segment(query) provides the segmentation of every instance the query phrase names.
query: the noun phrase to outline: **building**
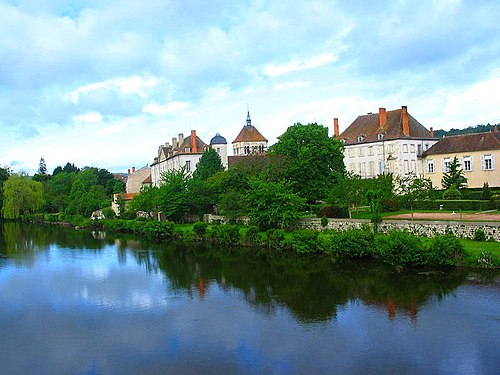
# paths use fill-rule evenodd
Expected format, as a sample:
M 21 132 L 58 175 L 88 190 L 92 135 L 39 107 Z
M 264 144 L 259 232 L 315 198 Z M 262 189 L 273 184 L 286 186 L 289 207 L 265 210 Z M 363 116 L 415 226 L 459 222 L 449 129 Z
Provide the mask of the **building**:
M 467 186 L 471 188 L 481 188 L 486 181 L 490 187 L 500 187 L 500 174 L 496 169 L 496 159 L 500 158 L 500 133 L 496 126 L 492 132 L 480 133 L 476 133 L 445 137 L 441 139 L 423 154 L 424 170 L 424 176 L 432 181 L 433 186 L 437 187 L 441 187 L 441 180 L 444 173 L 448 172 L 451 162 L 455 156 L 459 159 L 464 175 L 468 179 Z
M 132 194 L 135 193 L 139 193 L 143 186 L 147 186 L 151 184 L 151 168 L 147 165 L 137 170 L 134 166 L 133 168 L 128 170 L 126 185 L 126 193 Z
M 412 173 L 418 175 L 423 175 L 423 167 L 422 154 L 439 140 L 434 136 L 432 128 L 428 130 L 412 116 L 408 113 L 406 105 L 400 109 L 388 111 L 384 108 L 379 108 L 379 112 L 358 116 L 354 122 L 343 132 L 339 134 L 338 118 L 334 119 L 334 135 L 344 143 L 344 159 L 346 170 L 359 175 L 364 178 L 371 178 L 384 173 L 392 173 L 400 176 Z
M 216 151 L 219 155 L 221 159 L 222 164 L 226 170 L 228 167 L 228 161 L 227 142 L 225 138 L 218 133 L 216 133 L 216 135 L 211 139 L 210 144 L 211 147 L 216 150 Z
M 174 137 L 172 139 L 172 144 L 166 143 L 158 147 L 158 156 L 156 157 L 151 165 L 151 181 L 153 186 L 160 186 L 161 177 L 164 172 L 185 168 L 186 173 L 190 175 L 193 173 L 199 160 L 208 146 L 208 145 L 199 138 L 196 134 L 196 130 L 191 130 L 191 135 L 185 138 L 182 133 L 178 134 L 178 138 Z
M 232 143 L 234 156 L 239 156 L 261 154 L 266 152 L 268 147 L 268 140 L 252 125 L 250 115 L 248 110 L 247 114 L 246 125 L 244 125 L 238 135 Z

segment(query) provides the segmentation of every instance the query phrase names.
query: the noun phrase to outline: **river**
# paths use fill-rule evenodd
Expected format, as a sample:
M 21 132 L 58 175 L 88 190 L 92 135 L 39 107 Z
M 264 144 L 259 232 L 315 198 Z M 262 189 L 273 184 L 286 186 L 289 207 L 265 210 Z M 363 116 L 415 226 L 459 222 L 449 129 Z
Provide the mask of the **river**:
M 175 243 L 159 244 L 141 240 L 53 226 L 33 226 L 0 222 L 0 374 L 496 374 L 500 373 L 500 285 L 498 272 L 454 269 L 398 271 L 386 265 L 372 262 L 351 262 L 322 257 L 267 256 L 252 249 L 225 249 Z

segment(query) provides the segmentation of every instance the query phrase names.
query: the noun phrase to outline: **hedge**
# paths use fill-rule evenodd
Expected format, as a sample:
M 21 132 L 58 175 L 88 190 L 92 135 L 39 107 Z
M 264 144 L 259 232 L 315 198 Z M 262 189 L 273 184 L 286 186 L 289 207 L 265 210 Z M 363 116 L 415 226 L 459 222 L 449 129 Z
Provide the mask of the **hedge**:
M 494 201 L 476 200 L 430 200 L 428 201 L 416 201 L 414 204 L 414 209 L 419 210 L 439 210 L 442 204 L 444 210 L 461 211 L 483 211 L 495 209 L 499 209 L 500 203 Z

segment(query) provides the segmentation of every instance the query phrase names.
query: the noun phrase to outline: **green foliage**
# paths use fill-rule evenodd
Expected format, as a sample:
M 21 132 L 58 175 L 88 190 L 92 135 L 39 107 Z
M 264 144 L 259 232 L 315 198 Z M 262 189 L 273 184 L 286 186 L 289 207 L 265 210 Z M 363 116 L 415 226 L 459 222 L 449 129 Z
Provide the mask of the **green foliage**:
M 322 216 L 321 219 L 321 225 L 322 227 L 326 227 L 328 224 L 328 218 L 326 216 Z
M 459 190 L 466 187 L 467 183 L 467 179 L 464 174 L 463 169 L 460 168 L 460 164 L 459 160 L 456 155 L 451 162 L 448 172 L 444 173 L 441 182 L 444 189 L 448 189 L 454 186 Z
M 490 200 L 491 198 L 491 190 L 490 190 L 488 182 L 484 182 L 482 190 L 482 195 L 481 199 L 486 200 Z
M 246 200 L 243 193 L 234 189 L 235 190 L 230 190 L 220 195 L 218 208 L 220 213 L 224 215 L 230 222 L 236 222 L 238 218 L 247 214 Z
M 399 175 L 396 179 L 396 189 L 397 193 L 400 197 L 400 199 L 404 202 L 406 207 L 409 207 L 413 215 L 414 203 L 415 201 L 419 201 L 427 199 L 430 197 L 432 186 L 430 179 L 420 178 L 415 175 L 412 174 L 401 177 Z
M 327 197 L 329 189 L 335 181 L 336 173 L 345 174 L 345 167 L 343 162 L 342 143 L 336 139 L 328 137 L 328 128 L 315 123 L 306 125 L 297 123 L 292 126 L 280 137 L 279 141 L 270 148 L 270 153 L 284 156 L 284 177 L 290 182 L 293 192 L 311 202 Z
M 3 182 L 3 199 L 2 216 L 7 219 L 16 219 L 22 214 L 27 214 L 32 213 L 42 207 L 44 202 L 43 197 L 43 188 L 41 183 L 32 180 L 27 175 L 19 174 L 12 174 L 7 180 Z
M 156 198 L 156 205 L 159 210 L 163 211 L 168 219 L 179 223 L 182 219 L 183 215 L 187 213 L 189 209 L 189 195 L 188 186 L 189 178 L 183 168 L 179 170 L 175 171 L 174 170 L 163 173 L 162 178 L 162 183 L 158 190 Z
M 175 226 L 173 222 L 165 222 L 153 221 L 143 222 L 131 221 L 131 223 L 136 223 L 136 228 L 144 228 L 140 230 L 146 235 L 158 239 L 166 239 L 174 237 L 174 233 Z
M 349 210 L 345 207 L 341 207 L 334 205 L 322 205 L 320 209 L 319 214 L 321 217 L 330 218 L 345 218 L 349 217 Z
M 129 210 L 125 210 L 124 212 L 120 214 L 120 218 L 121 218 L 124 220 L 134 220 L 138 217 L 137 216 L 136 212 Z
M 475 241 L 482 242 L 486 241 L 486 236 L 484 231 L 480 229 L 478 229 L 474 232 L 473 239 Z
M 478 265 L 480 268 L 491 269 L 499 268 L 500 266 L 500 259 L 493 253 L 489 251 L 482 251 L 479 256 L 477 261 Z
M 95 168 L 88 168 L 78 174 L 71 188 L 69 196 L 69 203 L 66 212 L 73 215 L 78 214 L 89 218 L 93 211 L 109 206 L 110 202 L 103 186 L 98 184 L 98 178 L 95 172 Z
M 10 171 L 8 167 L 3 167 L 5 168 L 0 167 L 0 217 L 2 217 L 3 201 L 3 188 L 4 182 L 8 179 L 10 175 Z
M 495 208 L 495 202 L 480 200 L 436 200 L 432 201 L 425 201 L 415 202 L 415 209 L 424 210 L 439 210 L 442 204 L 444 210 L 453 211 L 483 211 Z
M 251 188 L 245 197 L 248 215 L 251 219 L 251 223 L 258 226 L 262 230 L 273 228 L 279 228 L 284 229 L 292 227 L 301 216 L 305 202 L 305 200 L 301 198 L 291 191 L 289 185 L 282 182 L 269 182 L 258 179 L 251 179 L 250 184 Z
M 457 187 L 454 185 L 453 185 L 443 192 L 443 199 L 446 200 L 457 200 L 461 199 L 461 194 Z
M 46 163 L 43 157 L 43 155 L 40 159 L 39 163 L 39 167 L 37 173 L 41 175 L 47 175 L 47 168 Z
M 386 235 L 380 235 L 376 237 L 376 246 L 377 250 L 382 257 L 384 261 L 392 265 L 401 266 L 411 266 L 424 264 L 426 255 L 424 247 L 420 238 L 406 232 L 398 231 L 393 231 Z
M 240 237 L 239 228 L 237 225 L 229 224 L 222 224 L 218 225 L 212 225 L 210 232 L 211 238 L 217 243 L 225 245 L 235 245 L 240 243 Z
M 289 247 L 291 247 L 296 253 L 300 254 L 311 253 L 315 253 L 319 251 L 318 240 L 319 232 L 314 230 L 309 230 L 306 229 L 302 230 L 298 230 L 294 231 L 291 238 L 287 242 Z
M 266 239 L 267 247 L 271 250 L 275 250 L 280 251 L 284 250 L 286 246 L 285 235 L 285 230 L 281 229 L 269 229 L 266 233 Z
M 205 222 L 202 221 L 194 223 L 193 227 L 193 231 L 197 236 L 202 237 L 206 235 L 208 224 Z
M 157 204 L 158 200 L 157 196 L 159 191 L 158 188 L 150 186 L 145 186 L 141 189 L 140 194 L 135 196 L 130 202 L 128 206 L 129 210 L 137 212 L 138 211 L 148 212 L 153 212 L 158 209 Z
M 344 255 L 357 258 L 360 257 L 372 256 L 376 253 L 374 243 L 374 234 L 369 230 L 347 230 L 349 231 L 333 232 L 328 232 L 320 236 L 321 247 L 325 252 L 342 256 Z
M 330 186 L 329 193 L 327 200 L 330 206 L 341 207 L 348 207 L 348 216 L 338 216 L 332 213 L 335 216 L 330 216 L 326 213 L 327 217 L 348 217 L 351 218 L 351 209 L 355 208 L 361 205 L 365 198 L 367 187 L 367 181 L 360 178 L 362 177 L 351 172 L 349 172 L 344 175 L 343 173 L 337 173 L 335 177 L 336 183 Z
M 208 147 L 205 151 L 201 157 L 193 174 L 193 179 L 205 181 L 217 173 L 225 170 L 223 166 L 219 155 L 215 149 Z
M 451 235 L 435 236 L 432 241 L 430 246 L 429 253 L 426 260 L 427 264 L 434 265 L 455 265 L 462 259 L 464 252 L 463 247 L 460 242 L 455 236 Z
M 209 181 L 198 179 L 191 179 L 188 187 L 189 195 L 189 204 L 193 212 L 197 213 L 200 218 L 205 214 L 214 212 L 214 208 L 219 198 L 219 195 L 216 187 Z
M 45 186 L 45 198 L 47 202 L 48 210 L 55 212 L 62 212 L 66 209 L 69 204 L 69 197 L 72 186 L 77 176 L 77 172 L 61 172 L 52 176 Z
M 52 175 L 53 176 L 63 172 L 68 173 L 78 173 L 81 171 L 80 170 L 77 166 L 72 163 L 67 162 L 65 166 L 64 167 L 60 166 L 56 167 L 53 172 Z
M 262 240 L 259 228 L 256 226 L 250 226 L 245 233 L 244 239 L 247 244 L 253 245 L 257 245 L 261 244 Z

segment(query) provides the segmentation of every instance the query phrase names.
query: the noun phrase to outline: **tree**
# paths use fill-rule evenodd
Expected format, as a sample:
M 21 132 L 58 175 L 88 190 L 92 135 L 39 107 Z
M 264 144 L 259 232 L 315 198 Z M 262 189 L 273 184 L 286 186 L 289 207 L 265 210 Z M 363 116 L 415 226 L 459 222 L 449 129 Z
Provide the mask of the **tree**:
M 396 177 L 397 192 L 400 196 L 405 202 L 407 206 L 410 206 L 412 221 L 413 219 L 413 209 L 415 201 L 425 200 L 429 198 L 432 190 L 432 183 L 430 179 L 426 178 L 420 178 L 415 175 L 411 174 L 403 177 Z
M 32 213 L 38 209 L 43 205 L 43 191 L 41 182 L 34 181 L 24 174 L 12 174 L 4 183 L 3 189 L 4 197 L 2 212 L 3 217 L 7 219 L 17 219 L 21 214 Z
M 155 187 L 151 186 L 145 186 L 141 189 L 140 194 L 136 195 L 130 202 L 128 206 L 129 210 L 136 212 L 139 211 L 148 212 L 153 212 L 158 210 L 158 199 L 157 197 L 159 189 Z
M 338 175 L 336 179 L 336 183 L 331 186 L 329 197 L 327 201 L 331 204 L 341 206 L 347 206 L 349 213 L 349 218 L 352 218 L 352 209 L 362 204 L 363 201 L 366 195 L 365 188 L 367 184 L 362 180 L 360 176 L 348 171 L 345 175 L 343 174 Z
M 47 168 L 46 163 L 43 157 L 43 155 L 40 159 L 39 163 L 38 174 L 45 175 L 47 175 Z
M 280 137 L 278 142 L 270 148 L 270 153 L 285 156 L 284 175 L 294 192 L 311 202 L 325 198 L 328 194 L 328 190 L 335 181 L 335 173 L 345 173 L 345 167 L 343 162 L 342 143 L 336 139 L 328 136 L 328 128 L 315 123 L 306 125 L 297 123 L 292 126 Z
M 110 201 L 103 186 L 98 184 L 97 176 L 95 174 L 93 168 L 88 168 L 79 173 L 78 174 L 71 188 L 69 196 L 69 203 L 66 211 L 70 214 L 77 214 L 89 217 L 93 211 L 100 209 L 109 205 Z
M 69 203 L 69 198 L 72 186 L 77 177 L 77 173 L 73 172 L 61 172 L 52 176 L 45 186 L 45 196 L 47 204 L 51 211 L 58 212 L 63 212 L 67 207 Z
M 75 164 L 67 162 L 65 166 L 64 167 L 60 166 L 56 167 L 53 172 L 52 175 L 53 176 L 58 175 L 56 174 L 63 172 L 70 173 L 74 172 L 76 173 L 80 172 L 80 170 Z
M 224 171 L 224 167 L 223 166 L 219 154 L 213 148 L 209 147 L 205 151 L 201 157 L 193 174 L 193 179 L 205 180 L 219 172 Z
M 448 189 L 454 185 L 459 190 L 466 187 L 467 183 L 467 179 L 465 176 L 462 168 L 460 168 L 461 165 L 459 161 L 458 157 L 455 156 L 451 162 L 449 167 L 449 171 L 443 174 L 441 182 L 444 189 Z
M 182 169 L 169 171 L 163 173 L 161 186 L 159 187 L 156 199 L 156 206 L 163 211 L 169 220 L 176 221 L 181 221 L 182 217 L 188 210 L 189 197 L 188 186 L 189 179 L 183 167 Z
M 300 217 L 304 210 L 305 200 L 294 193 L 288 184 L 283 182 L 269 182 L 256 178 L 250 181 L 251 187 L 247 194 L 246 198 L 248 210 L 248 214 L 252 223 L 258 226 L 262 230 L 266 230 L 272 228 L 289 229 Z
M 5 181 L 9 178 L 10 174 L 10 169 L 7 167 L 0 167 L 0 218 L 1 216 L 3 205 L 3 185 Z

